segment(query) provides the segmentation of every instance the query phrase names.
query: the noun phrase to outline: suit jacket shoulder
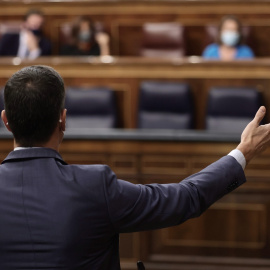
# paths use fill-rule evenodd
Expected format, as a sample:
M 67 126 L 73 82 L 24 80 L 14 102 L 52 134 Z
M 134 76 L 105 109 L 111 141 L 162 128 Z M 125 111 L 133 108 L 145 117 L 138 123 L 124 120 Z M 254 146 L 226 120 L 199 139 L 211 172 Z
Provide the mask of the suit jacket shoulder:
M 19 44 L 19 34 L 4 34 L 0 40 L 0 55 L 5 56 L 16 56 L 18 52 Z
M 3 36 L 0 40 L 0 55 L 5 56 L 16 56 L 18 52 L 19 46 L 20 35 L 18 34 L 9 33 L 4 35 Z M 41 50 L 41 56 L 51 55 L 51 50 L 52 50 L 51 46 L 51 42 L 47 39 L 45 37 L 41 37 L 40 41 L 39 42 L 39 46 Z
M 43 37 L 42 36 L 39 42 L 39 46 L 41 50 L 41 56 L 46 56 L 51 55 L 52 51 L 52 47 L 51 43 L 47 38 Z

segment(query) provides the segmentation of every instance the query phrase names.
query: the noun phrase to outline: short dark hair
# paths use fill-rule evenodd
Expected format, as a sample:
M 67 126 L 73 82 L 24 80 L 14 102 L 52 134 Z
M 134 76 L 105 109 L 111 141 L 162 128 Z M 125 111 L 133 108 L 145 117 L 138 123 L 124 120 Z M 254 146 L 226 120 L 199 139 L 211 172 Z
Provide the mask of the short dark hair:
M 36 65 L 23 68 L 14 74 L 7 82 L 4 89 L 4 99 L 5 109 L 9 127 L 10 127 L 17 143 L 25 147 L 31 147 L 41 143 L 45 143 L 49 140 L 55 129 L 60 118 L 61 113 L 64 108 L 65 91 L 63 79 L 61 77 L 52 67 Z
M 243 37 L 242 28 L 242 24 L 240 20 L 234 15 L 225 15 L 221 20 L 218 27 L 218 32 L 217 43 L 221 45 L 222 44 L 221 37 L 221 31 L 223 26 L 226 21 L 230 20 L 234 21 L 237 25 L 237 27 L 240 37 L 238 43 L 235 45 L 237 46 L 243 43 Z
M 25 21 L 32 15 L 40 15 L 38 16 L 44 17 L 44 15 L 42 11 L 38 9 L 32 9 L 28 10 L 24 16 L 24 21 Z

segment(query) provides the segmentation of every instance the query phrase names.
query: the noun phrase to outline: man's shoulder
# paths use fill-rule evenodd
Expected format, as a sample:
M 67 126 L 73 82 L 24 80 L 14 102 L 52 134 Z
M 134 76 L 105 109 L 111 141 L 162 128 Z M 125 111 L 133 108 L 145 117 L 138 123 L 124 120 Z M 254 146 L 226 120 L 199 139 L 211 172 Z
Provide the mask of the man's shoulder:
M 72 164 L 70 165 L 64 165 L 62 168 L 62 172 L 67 175 L 72 176 L 73 180 L 76 181 L 83 183 L 81 184 L 91 185 L 95 185 L 94 182 L 101 183 L 106 183 L 108 178 L 109 177 L 113 174 L 114 174 L 108 165 L 97 164 L 93 165 L 88 165 Z
M 4 47 L 8 48 L 11 46 L 9 45 L 15 44 L 13 43 L 19 44 L 19 36 L 21 36 L 17 33 L 8 33 L 4 34 L 0 39 L 0 42 L 1 46 L 6 46 Z
M 19 40 L 19 38 L 20 34 L 18 33 L 6 33 L 1 37 L 1 41 L 10 40 L 17 40 L 15 39 Z
M 93 194 L 93 192 L 101 195 L 99 196 L 104 196 L 104 192 L 108 189 L 110 185 L 112 180 L 116 179 L 115 175 L 110 168 L 106 165 L 79 165 L 75 164 L 69 165 L 64 165 L 60 164 L 61 176 L 62 180 L 68 185 L 72 187 L 78 187 L 88 194 Z
M 49 55 L 51 54 L 52 46 L 51 41 L 45 37 L 41 37 L 40 42 L 39 40 L 39 45 L 42 51 L 42 54 L 40 55 L 47 56 L 45 55 Z
M 84 174 L 84 173 L 88 174 L 90 173 L 94 174 L 98 174 L 98 175 L 106 173 L 106 171 L 110 170 L 108 165 L 96 164 L 89 165 L 81 164 L 69 164 L 65 166 L 68 169 L 73 171 L 74 172 L 80 173 Z
M 50 46 L 51 45 L 51 41 L 47 38 L 43 36 L 40 38 L 40 42 L 42 43 Z

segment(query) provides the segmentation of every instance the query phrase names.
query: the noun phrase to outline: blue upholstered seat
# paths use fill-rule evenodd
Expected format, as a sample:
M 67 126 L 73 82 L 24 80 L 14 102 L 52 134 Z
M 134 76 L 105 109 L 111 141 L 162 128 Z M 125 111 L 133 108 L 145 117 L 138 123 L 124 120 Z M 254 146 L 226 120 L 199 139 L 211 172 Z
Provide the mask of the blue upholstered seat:
M 115 128 L 117 124 L 116 109 L 116 102 L 114 92 L 110 89 L 105 87 L 101 87 L 91 88 L 87 89 L 78 87 L 69 87 L 66 91 L 66 97 L 67 119 L 67 128 Z
M 138 128 L 157 129 L 190 129 L 193 125 L 193 111 L 192 100 L 190 90 L 188 85 L 184 83 L 167 82 L 149 81 L 145 81 L 141 83 L 140 90 L 140 103 L 138 115 Z
M 207 112 L 206 121 L 206 129 L 211 130 L 227 132 L 241 132 L 249 122 L 253 119 L 256 112 L 262 103 L 261 95 L 255 88 L 249 87 L 215 87 L 210 90 L 208 100 Z

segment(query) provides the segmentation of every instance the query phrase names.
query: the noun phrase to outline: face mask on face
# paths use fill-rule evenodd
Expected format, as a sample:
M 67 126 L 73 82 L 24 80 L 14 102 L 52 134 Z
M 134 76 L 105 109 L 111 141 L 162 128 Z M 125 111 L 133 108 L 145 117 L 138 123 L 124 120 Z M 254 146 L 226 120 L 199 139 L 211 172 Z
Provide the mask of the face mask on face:
M 92 36 L 90 31 L 83 31 L 79 33 L 79 40 L 82 41 L 86 42 L 90 41 L 90 40 Z
M 222 32 L 221 37 L 221 39 L 222 43 L 228 46 L 232 47 L 234 46 L 239 42 L 240 36 L 238 32 L 232 31 L 227 30 L 227 31 Z
M 35 30 L 31 29 L 30 30 L 36 37 L 40 37 L 42 35 L 42 31 L 38 29 L 33 29 Z

